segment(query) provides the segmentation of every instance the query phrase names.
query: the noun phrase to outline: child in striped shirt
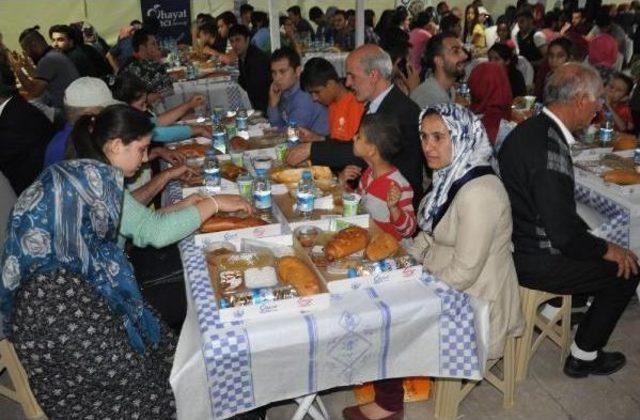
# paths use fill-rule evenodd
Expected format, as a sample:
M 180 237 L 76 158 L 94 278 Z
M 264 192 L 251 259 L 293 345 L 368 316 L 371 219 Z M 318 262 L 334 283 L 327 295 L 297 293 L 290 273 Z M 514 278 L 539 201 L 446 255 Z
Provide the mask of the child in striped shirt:
M 361 172 L 361 168 L 351 165 L 346 167 L 340 175 L 339 180 L 343 186 L 347 181 L 361 176 L 357 192 L 362 198 L 362 206 L 381 229 L 390 234 L 399 240 L 412 236 L 416 228 L 416 217 L 412 202 L 413 198 L 413 191 L 411 186 L 396 167 L 389 163 L 400 150 L 401 146 L 401 134 L 394 120 L 386 116 L 373 114 L 363 115 L 360 128 L 354 139 L 354 144 L 353 148 L 355 156 L 362 158 L 367 164 L 368 168 Z

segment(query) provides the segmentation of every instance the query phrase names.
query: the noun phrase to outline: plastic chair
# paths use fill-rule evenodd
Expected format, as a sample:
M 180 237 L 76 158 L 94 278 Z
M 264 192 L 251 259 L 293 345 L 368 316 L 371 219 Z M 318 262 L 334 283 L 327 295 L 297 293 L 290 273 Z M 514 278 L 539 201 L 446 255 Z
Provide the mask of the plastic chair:
M 571 317 L 572 299 L 571 295 L 560 295 L 527 288 L 520 286 L 520 294 L 525 322 L 525 328 L 521 338 L 517 339 L 517 356 L 516 381 L 519 382 L 526 378 L 530 360 L 546 336 L 561 348 L 560 360 L 562 365 L 568 354 L 571 336 Z M 539 314 L 539 309 L 542 304 L 559 296 L 562 300 L 562 306 L 551 320 Z M 533 336 L 535 327 L 541 331 L 534 341 Z
M 0 385 L 0 394 L 20 404 L 26 417 L 30 419 L 42 418 L 46 418 L 45 414 L 37 402 L 33 394 L 29 385 L 26 373 L 19 360 L 13 346 L 8 339 L 0 337 L 0 373 L 6 369 L 14 389 Z M 0 318 L 0 332 L 2 322 Z
M 508 408 L 512 407 L 515 401 L 516 375 L 516 337 L 508 337 L 505 342 L 504 353 L 502 358 L 487 361 L 486 371 L 483 379 L 494 387 L 503 394 L 503 407 Z M 435 417 L 441 419 L 453 419 L 457 418 L 458 407 L 460 403 L 480 381 L 467 381 L 458 379 L 442 378 L 435 378 Z M 502 379 L 492 371 L 501 359 L 503 361 L 502 372 Z

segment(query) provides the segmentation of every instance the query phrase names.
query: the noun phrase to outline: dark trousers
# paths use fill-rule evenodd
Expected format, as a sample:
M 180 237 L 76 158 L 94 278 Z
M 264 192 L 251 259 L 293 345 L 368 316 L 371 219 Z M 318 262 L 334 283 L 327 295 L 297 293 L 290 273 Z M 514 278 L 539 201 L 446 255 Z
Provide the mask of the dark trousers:
M 580 261 L 567 258 L 563 256 L 513 255 L 520 284 L 528 288 L 559 294 L 587 294 L 595 297 L 583 320 L 578 327 L 575 338 L 576 346 L 585 351 L 596 351 L 605 347 L 612 332 L 620 317 L 638 286 L 639 277 L 635 276 L 627 280 L 617 277 L 617 264 L 600 259 Z
M 375 402 L 382 408 L 388 411 L 397 412 L 403 409 L 404 397 L 403 378 L 394 378 L 374 382 Z

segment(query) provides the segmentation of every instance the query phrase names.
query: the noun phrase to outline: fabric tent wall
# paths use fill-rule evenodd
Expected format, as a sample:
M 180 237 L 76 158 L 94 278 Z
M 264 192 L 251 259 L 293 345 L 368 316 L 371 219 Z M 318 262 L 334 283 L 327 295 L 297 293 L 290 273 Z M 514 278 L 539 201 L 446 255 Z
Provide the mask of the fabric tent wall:
M 18 36 L 23 29 L 37 25 L 41 27 L 43 35 L 47 36 L 49 27 L 55 24 L 85 20 L 91 22 L 99 33 L 112 45 L 116 40 L 119 28 L 132 20 L 141 18 L 139 0 L 0 0 L 0 31 L 3 35 L 3 42 L 11 49 L 19 49 Z M 317 5 L 324 9 L 331 5 L 347 8 L 355 8 L 355 0 L 280 0 L 280 9 L 284 13 L 289 6 L 297 4 L 301 6 L 304 17 L 308 16 L 308 11 L 312 6 Z M 234 0 L 191 0 L 193 20 L 197 13 L 203 12 L 217 15 L 223 11 L 233 9 Z M 484 4 L 492 15 L 496 17 L 503 12 L 506 5 L 515 3 L 515 0 L 484 0 Z M 384 9 L 393 8 L 395 0 L 365 0 L 365 7 L 373 9 L 378 17 Z M 267 0 L 250 0 L 249 3 L 259 10 L 268 11 Z M 447 0 L 450 5 L 463 7 L 472 0 Z M 548 7 L 553 7 L 553 1 L 547 0 Z M 434 5 L 440 0 L 431 0 Z

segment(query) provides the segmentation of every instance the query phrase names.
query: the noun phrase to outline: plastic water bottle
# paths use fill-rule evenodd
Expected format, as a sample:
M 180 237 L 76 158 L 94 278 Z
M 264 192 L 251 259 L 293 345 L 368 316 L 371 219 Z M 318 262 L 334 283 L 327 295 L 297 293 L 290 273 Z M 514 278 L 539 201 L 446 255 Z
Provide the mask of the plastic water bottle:
M 635 149 L 634 152 L 634 165 L 636 173 L 640 173 L 640 144 L 638 144 Z
M 470 90 L 467 83 L 463 82 L 464 83 L 461 83 L 458 89 L 458 93 L 461 97 L 465 99 L 468 104 L 472 103 L 471 102 L 471 99 Z
M 299 144 L 300 141 L 298 127 L 297 122 L 293 120 L 290 120 L 287 129 L 287 139 L 288 147 L 290 148 L 295 146 L 295 145 Z
M 237 131 L 247 130 L 248 128 L 248 117 L 246 109 L 242 108 L 238 109 L 235 120 L 236 124 Z
M 303 171 L 301 180 L 299 181 L 296 193 L 297 213 L 304 218 L 310 218 L 314 209 L 315 191 L 315 187 L 311 171 L 307 171 Z
M 609 147 L 613 139 L 614 125 L 612 112 L 608 111 L 605 114 L 605 121 L 600 128 L 599 137 L 602 147 Z
M 265 169 L 256 169 L 256 177 L 253 183 L 253 195 L 254 205 L 258 212 L 259 213 L 270 213 L 272 205 L 271 188 L 270 180 L 267 178 Z
M 209 194 L 212 194 L 219 191 L 221 183 L 221 176 L 219 166 L 213 150 L 209 149 L 206 154 L 205 159 L 203 165 L 203 176 L 205 192 Z
M 226 134 L 224 126 L 219 122 L 214 128 L 212 136 L 212 144 L 213 148 L 219 151 L 223 154 L 227 154 L 226 139 Z

